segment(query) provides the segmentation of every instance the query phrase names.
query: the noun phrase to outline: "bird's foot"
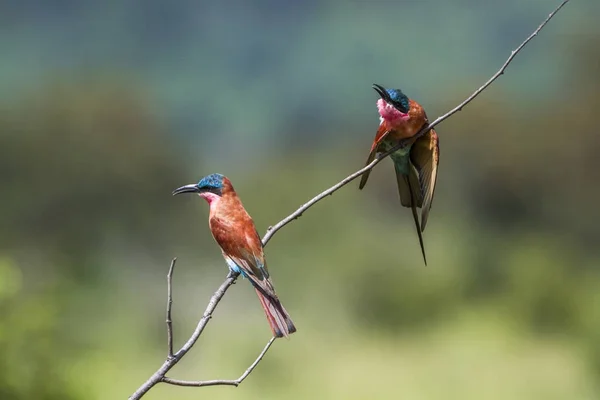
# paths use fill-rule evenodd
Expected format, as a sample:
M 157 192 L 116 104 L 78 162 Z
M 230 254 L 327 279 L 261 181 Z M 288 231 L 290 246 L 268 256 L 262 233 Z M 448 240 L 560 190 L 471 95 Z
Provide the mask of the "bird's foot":
M 229 270 L 229 272 L 226 278 L 227 279 L 231 279 L 235 280 L 232 282 L 235 284 L 237 277 L 238 279 L 239 273 L 235 272 L 231 270 Z

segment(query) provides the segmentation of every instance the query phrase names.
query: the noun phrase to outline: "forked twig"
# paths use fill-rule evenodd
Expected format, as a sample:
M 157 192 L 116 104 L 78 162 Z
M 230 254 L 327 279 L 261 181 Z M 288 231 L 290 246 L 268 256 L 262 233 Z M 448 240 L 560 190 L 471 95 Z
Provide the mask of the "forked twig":
M 196 387 L 211 386 L 222 385 L 237 386 L 243 382 L 260 362 L 273 343 L 277 337 L 272 337 L 255 360 L 238 379 L 234 380 L 218 380 L 196 381 L 189 381 L 174 379 L 167 377 L 162 378 L 162 382 L 170 384 L 179 386 Z
M 234 283 L 237 278 L 238 274 L 230 273 L 211 298 L 207 307 L 203 315 L 197 325 L 193 333 L 186 343 L 181 348 L 181 349 L 165 360 L 160 368 L 141 386 L 128 398 L 131 400 L 138 400 L 143 396 L 153 387 L 157 384 L 163 381 L 167 372 L 174 367 L 193 346 L 199 338 L 212 316 L 212 314 L 230 286 Z

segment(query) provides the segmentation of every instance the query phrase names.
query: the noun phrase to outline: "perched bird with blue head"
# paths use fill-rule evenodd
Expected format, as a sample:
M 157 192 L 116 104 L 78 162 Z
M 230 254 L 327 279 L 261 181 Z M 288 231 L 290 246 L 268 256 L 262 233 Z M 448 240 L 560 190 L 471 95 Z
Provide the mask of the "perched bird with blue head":
M 434 129 L 430 129 L 426 134 L 417 138 L 416 134 L 429 122 L 426 114 L 422 106 L 414 100 L 409 98 L 399 89 L 387 89 L 380 85 L 374 83 L 373 87 L 380 97 L 376 103 L 380 118 L 380 123 L 370 150 L 366 164 L 370 164 L 375 158 L 378 153 L 385 153 L 403 141 L 407 145 L 389 155 L 394 165 L 401 206 L 411 208 L 425 265 L 427 265 L 426 257 L 422 234 L 426 226 L 433 199 L 437 176 L 437 170 L 439 162 L 439 139 Z M 363 174 L 358 189 L 363 189 L 369 177 L 371 169 Z M 420 221 L 416 208 L 422 208 Z
M 281 303 L 276 293 L 268 270 L 261 240 L 252 219 L 243 206 L 229 179 L 221 174 L 212 174 L 203 178 L 196 184 L 185 185 L 173 191 L 173 195 L 188 193 L 195 193 L 207 201 L 209 205 L 209 227 L 215 240 L 220 247 L 224 258 L 231 271 L 239 274 L 248 279 L 253 286 L 264 310 L 273 335 L 277 337 L 286 337 L 297 331 L 289 315 Z

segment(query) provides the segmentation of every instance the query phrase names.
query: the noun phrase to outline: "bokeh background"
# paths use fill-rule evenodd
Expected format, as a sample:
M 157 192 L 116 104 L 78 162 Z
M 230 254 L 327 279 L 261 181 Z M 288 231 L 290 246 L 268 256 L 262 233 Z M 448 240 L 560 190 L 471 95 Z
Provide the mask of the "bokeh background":
M 164 317 L 167 271 L 171 257 L 179 258 L 174 280 L 174 323 L 176 346 L 188 338 L 211 296 L 226 274 L 226 267 L 207 227 L 207 206 L 194 196 L 172 198 L 171 190 L 215 171 L 229 176 L 261 233 L 317 193 L 362 167 L 378 123 L 372 82 L 400 88 L 424 105 L 433 119 L 457 104 L 495 72 L 510 53 L 558 4 L 558 0 L 299 1 L 249 0 L 191 1 L 67 1 L 20 0 L 0 2 L 0 398 L 10 400 L 125 399 L 163 362 L 166 352 Z M 389 160 L 378 165 L 362 193 L 353 182 L 279 232 L 265 249 L 275 284 L 300 331 L 288 341 L 279 340 L 243 386 L 195 389 L 158 385 L 146 399 L 461 399 L 588 400 L 600 398 L 600 144 L 597 118 L 600 107 L 600 1 L 573 0 L 512 63 L 506 74 L 465 109 L 438 127 L 442 151 L 438 186 L 425 238 L 429 267 L 423 266 L 410 211 L 400 207 Z M 198 344 L 170 376 L 189 379 L 237 378 L 270 337 L 260 305 L 246 281 L 231 288 Z

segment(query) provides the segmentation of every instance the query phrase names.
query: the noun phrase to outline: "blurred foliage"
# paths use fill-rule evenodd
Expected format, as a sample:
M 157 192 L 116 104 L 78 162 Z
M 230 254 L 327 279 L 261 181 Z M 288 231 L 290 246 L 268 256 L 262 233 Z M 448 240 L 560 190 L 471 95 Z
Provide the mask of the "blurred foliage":
M 46 290 L 30 294 L 24 293 L 22 277 L 19 267 L 9 259 L 3 258 L 0 262 L 0 310 L 2 317 L 0 324 L 0 368 L 4 371 L 0 378 L 0 397 L 4 399 L 23 399 L 27 398 L 46 399 L 71 399 L 75 398 L 71 391 L 70 384 L 67 379 L 61 372 L 60 366 L 68 360 L 57 358 L 57 354 L 63 353 L 71 345 L 62 337 L 59 315 L 61 296 L 58 290 Z M 41 380 L 41 384 L 35 383 Z
M 92 59 L 72 69 L 62 69 L 59 55 L 43 78 L 5 96 L 0 106 L 0 227 L 0 399 L 92 399 L 125 398 L 160 365 L 166 353 L 164 324 L 165 276 L 171 256 L 177 255 L 174 315 L 176 345 L 188 336 L 226 269 L 206 226 L 207 206 L 192 196 L 172 199 L 171 190 L 213 172 L 228 174 L 261 233 L 314 195 L 361 166 L 377 123 L 369 82 L 398 81 L 426 105 L 431 118 L 456 104 L 483 80 L 482 70 L 431 75 L 439 66 L 429 65 L 407 80 L 396 70 L 411 71 L 424 63 L 391 54 L 386 42 L 377 42 L 388 1 L 370 9 L 355 2 L 307 2 L 302 6 L 260 0 L 245 20 L 234 11 L 224 32 L 226 5 L 199 5 L 207 14 L 185 13 L 194 1 L 170 8 L 152 0 L 141 12 L 137 2 L 124 2 L 120 20 L 105 18 L 119 6 L 96 7 L 92 1 L 56 14 L 68 21 L 81 18 L 136 30 L 140 37 L 92 25 L 85 35 L 107 33 L 94 38 L 72 36 L 73 50 L 91 42 L 103 61 L 101 49 L 135 48 L 135 60 L 164 50 L 165 65 L 152 58 L 150 71 Z M 438 129 L 442 144 L 438 188 L 425 238 L 429 267 L 423 267 L 409 210 L 400 207 L 389 161 L 377 166 L 365 191 L 359 192 L 354 183 L 318 204 L 275 236 L 266 249 L 276 288 L 300 330 L 290 341 L 278 342 L 242 388 L 189 389 L 158 386 L 146 398 L 197 398 L 199 390 L 214 399 L 336 398 L 353 399 L 400 397 L 430 399 L 592 399 L 600 396 L 600 275 L 599 142 L 595 112 L 600 106 L 600 37 L 595 27 L 584 35 L 567 35 L 535 44 L 559 55 L 552 64 L 532 46 L 523 52 L 524 68 L 516 61 L 499 82 Z M 191 379 L 238 377 L 268 338 L 267 324 L 247 282 L 241 282 L 230 290 L 201 341 L 171 375 Z M 506 4 L 496 7 L 491 3 L 457 14 L 449 3 L 434 9 L 433 20 L 443 20 L 454 46 L 464 37 L 486 49 L 481 63 L 495 68 L 506 43 L 529 31 L 549 5 L 534 1 L 515 15 Z M 206 56 L 198 71 L 187 65 L 185 74 L 171 65 L 189 61 L 180 38 L 198 39 Z M 37 4 L 48 37 L 33 36 L 35 44 L 63 42 L 69 24 L 49 28 L 51 11 Z M 494 16 L 489 27 L 513 26 L 509 37 L 498 37 L 493 47 L 482 45 L 480 14 Z M 401 21 L 421 25 L 431 7 L 402 1 Z M 33 1 L 6 7 L 1 15 L 29 15 Z M 216 32 L 243 43 L 220 47 L 207 42 Z M 443 91 L 420 86 L 427 76 L 448 81 Z M 437 49 L 447 46 L 435 31 L 419 39 Z M 479 64 L 453 54 L 445 67 Z M 15 75 L 11 61 L 0 70 L 0 85 Z M 573 27 L 574 19 L 565 10 L 555 25 Z M 18 55 L 31 47 L 28 36 L 14 48 Z M 545 74 L 563 78 L 540 90 Z M 356 15 L 364 16 L 365 38 L 356 28 Z M 268 35 L 270 28 L 283 30 L 282 36 Z M 9 22 L 3 29 L 22 30 Z M 391 63 L 374 62 L 385 55 Z M 137 24 L 155 22 L 154 29 Z M 40 65 L 23 65 L 24 72 Z
M 152 240 L 152 232 L 162 228 L 160 219 L 151 221 L 146 217 L 153 211 L 159 212 L 156 199 L 167 191 L 176 177 L 183 175 L 183 169 L 176 161 L 176 147 L 160 133 L 161 122 L 152 117 L 134 88 L 116 82 L 112 83 L 73 77 L 50 85 L 12 106 L 11 110 L 6 110 L 1 121 L 0 152 L 0 176 L 5 192 L 0 213 L 0 224 L 11 227 L 0 232 L 2 246 L 6 249 L 21 248 L 26 251 L 31 248 L 43 254 L 45 260 L 58 267 L 71 269 L 70 275 L 91 274 L 98 269 L 93 260 L 110 240 L 109 236 L 124 234 L 135 236 L 143 232 L 146 240 Z

